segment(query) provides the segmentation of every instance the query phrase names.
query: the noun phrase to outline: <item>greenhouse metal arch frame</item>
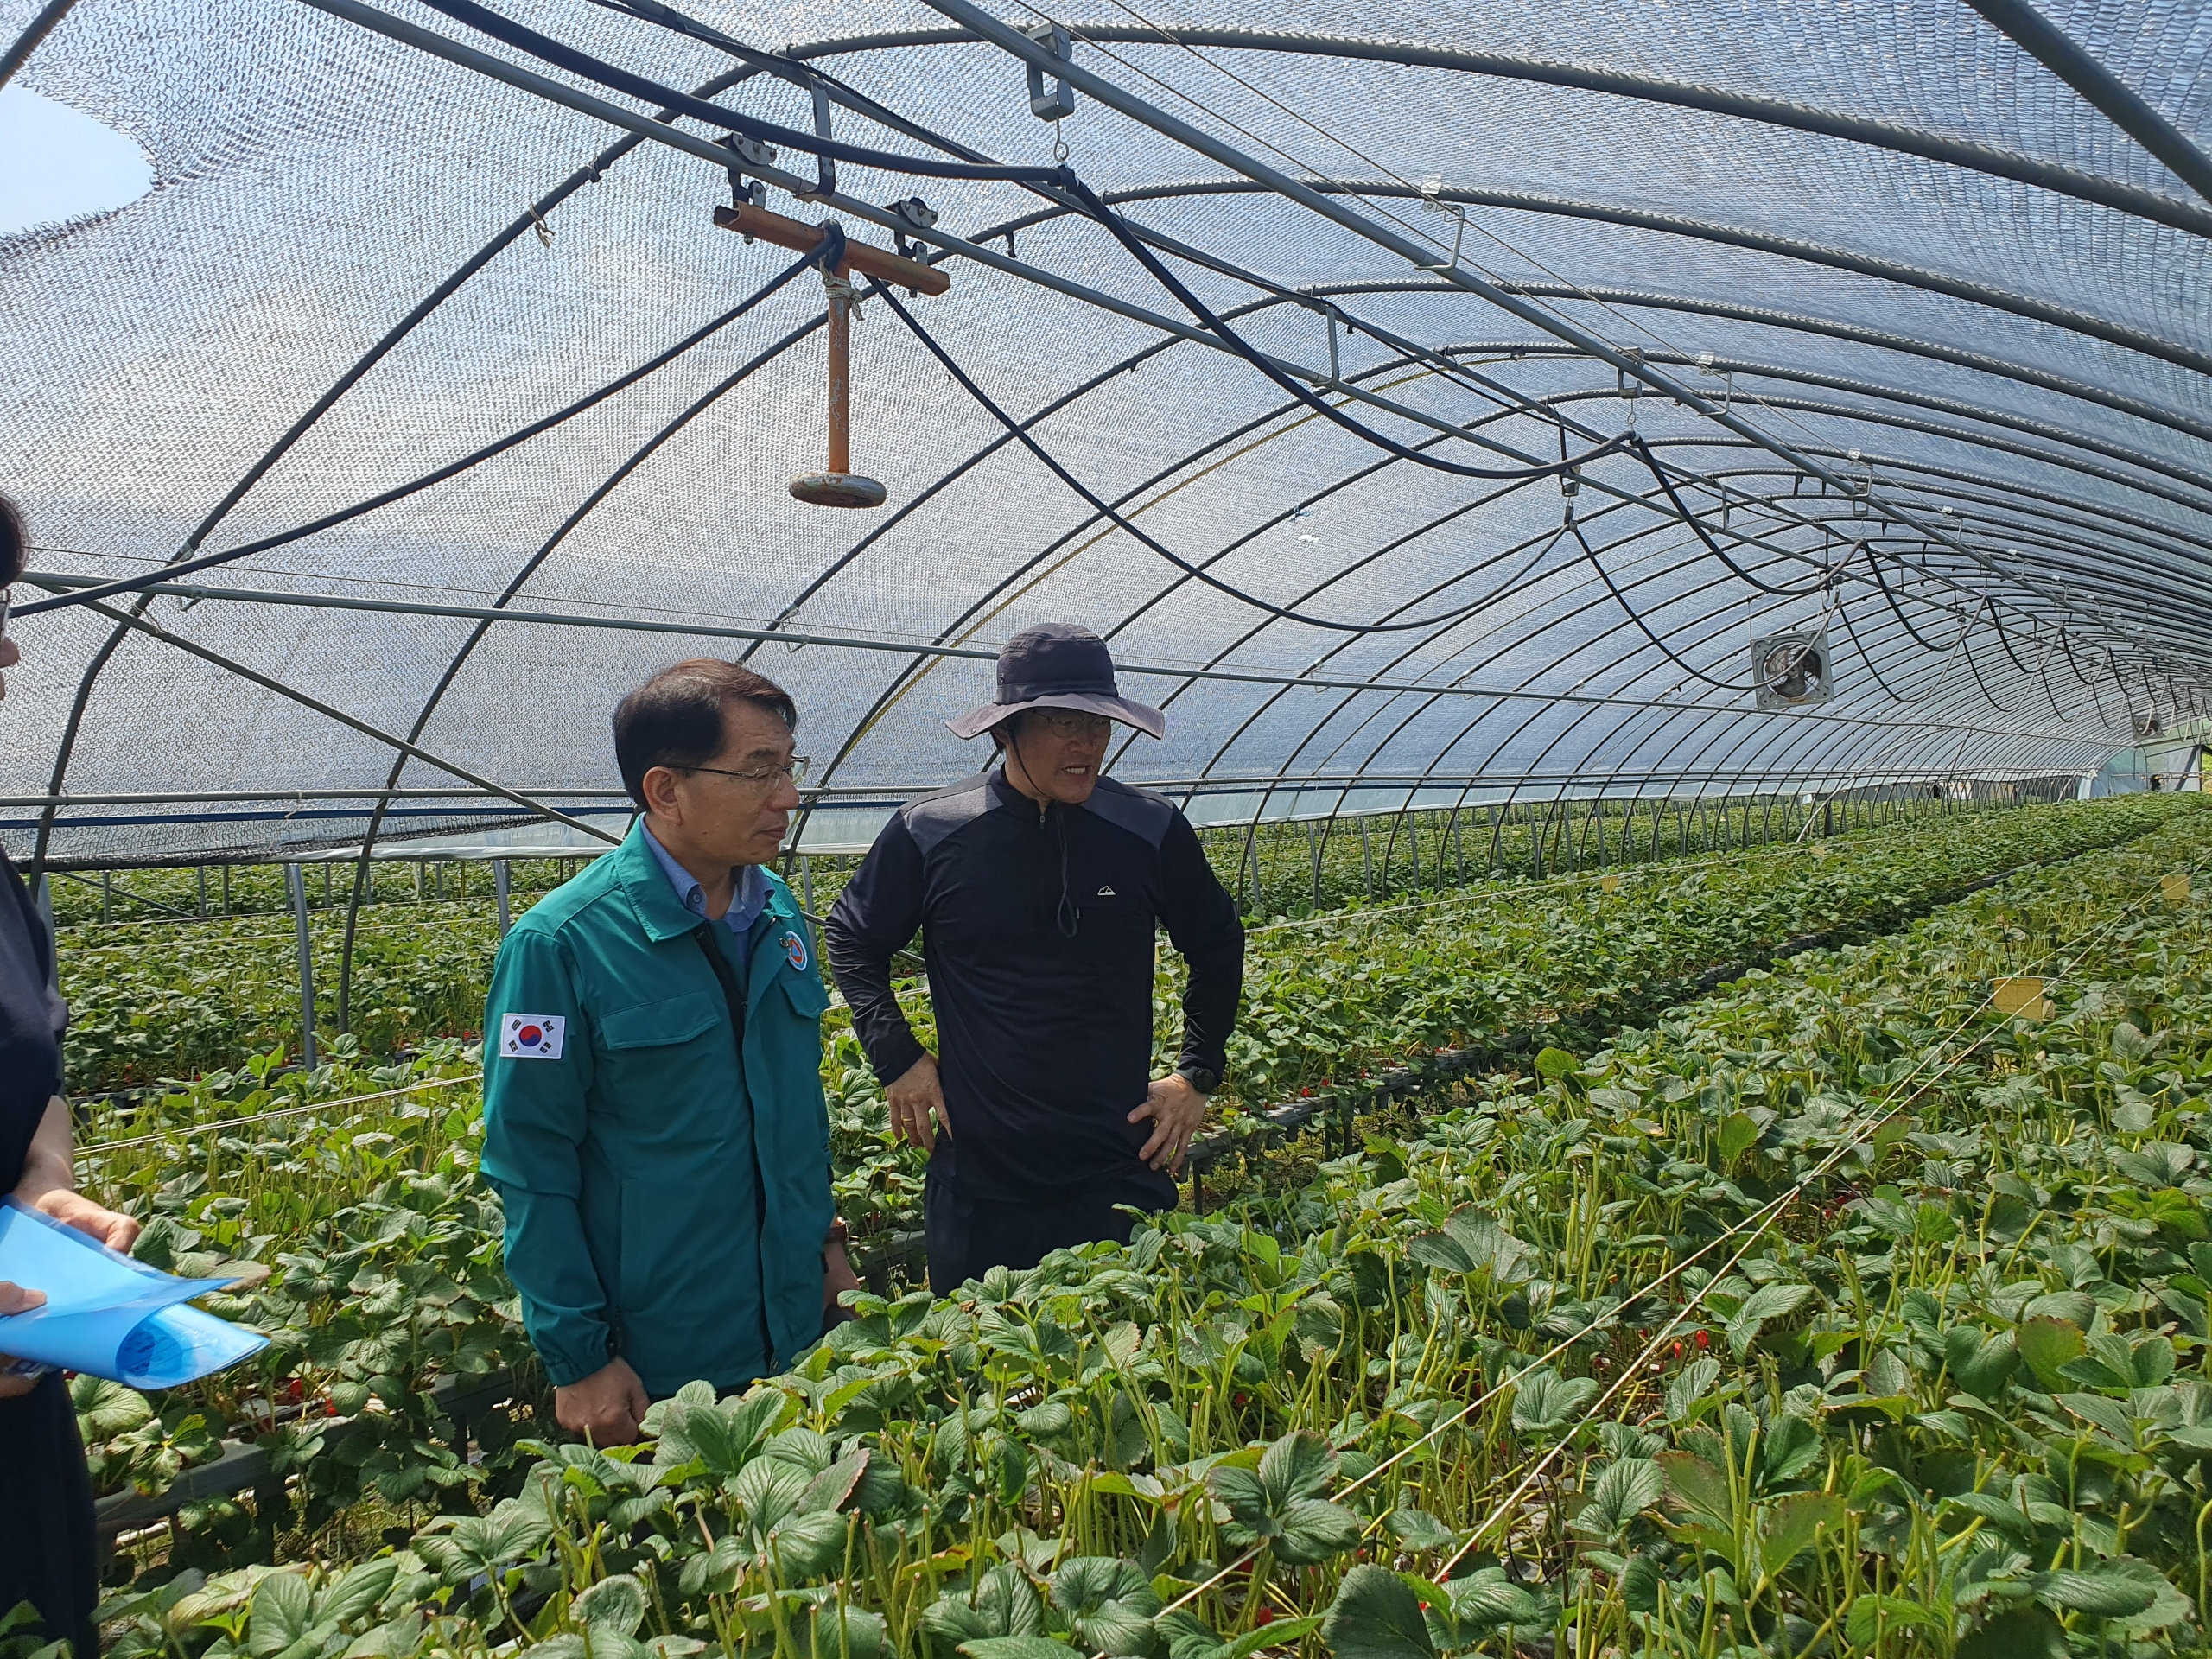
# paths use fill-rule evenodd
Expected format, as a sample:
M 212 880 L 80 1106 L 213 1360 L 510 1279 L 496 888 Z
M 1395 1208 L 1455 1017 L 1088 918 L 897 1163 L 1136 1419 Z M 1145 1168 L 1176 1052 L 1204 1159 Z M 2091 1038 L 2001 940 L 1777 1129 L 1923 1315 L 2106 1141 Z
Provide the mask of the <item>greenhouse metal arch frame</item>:
M 1580 515 L 1632 514 L 1629 532 L 1598 549 L 1617 568 L 1602 584 L 1570 540 L 1543 530 L 1562 505 L 1548 479 L 1507 484 L 1485 499 L 1513 519 L 1514 549 L 1465 569 L 1432 559 L 1420 594 L 1358 597 L 1358 582 L 1387 553 L 1440 538 L 1428 527 L 1376 537 L 1315 568 L 1283 606 L 1319 605 L 1348 588 L 1334 615 L 1366 602 L 1376 624 L 1398 622 L 1410 608 L 1456 602 L 1454 590 L 1550 535 L 1551 544 L 1481 605 L 1412 632 L 1402 650 L 1387 635 L 1316 639 L 1295 624 L 1247 609 L 1211 636 L 1139 652 L 1167 703 L 1238 676 L 1265 696 L 1241 711 L 1223 704 L 1225 728 L 1168 777 L 1188 794 L 1234 790 L 1248 798 L 1255 827 L 1282 789 L 1338 779 L 1348 804 L 1363 782 L 1456 785 L 1462 800 L 1483 784 L 1567 777 L 1599 791 L 1681 786 L 1746 792 L 1835 784 L 2087 772 L 2136 736 L 2128 721 L 2152 703 L 2178 726 L 2201 711 L 2208 537 L 2212 537 L 2212 410 L 2205 410 L 2207 357 L 2154 328 L 1936 270 L 1917 268 L 1878 251 L 1825 247 L 1801 237 L 1456 181 L 1438 188 L 1275 174 L 1263 162 L 1234 181 L 1134 182 L 1100 193 L 1111 203 L 1165 203 L 1179 212 L 1209 198 L 1261 194 L 1313 210 L 1318 200 L 1385 199 L 1534 211 L 1582 222 L 1724 245 L 1980 308 L 2028 327 L 2027 351 L 2001 355 L 1842 315 L 1749 303 L 1724 292 L 1659 294 L 1620 284 L 1491 281 L 1431 262 L 1419 278 L 1389 272 L 1293 281 L 1310 273 L 1255 270 L 1231 246 L 1206 246 L 1160 226 L 1144 227 L 1154 246 L 1261 297 L 1223 305 L 1224 315 L 1262 322 L 1282 307 L 1326 326 L 1333 358 L 1338 333 L 1382 348 L 1382 359 L 1327 373 L 1294 362 L 1300 377 L 1426 444 L 1510 429 L 1492 448 L 1528 455 L 1525 432 L 1605 403 L 1631 421 L 1638 409 L 1676 486 L 1714 503 L 1689 524 L 1617 456 L 1578 480 L 1611 504 Z M 1203 46 L 1240 54 L 1443 68 L 1717 114 L 1965 169 L 2145 225 L 2201 270 L 2212 211 L 2170 190 L 1931 130 L 1662 77 L 1624 74 L 1499 54 L 1250 30 L 1066 24 L 1084 46 L 1156 46 L 1172 63 Z M 898 221 L 897 233 L 937 245 L 941 257 L 1044 286 L 1053 302 L 1111 301 L 1108 314 L 1153 329 L 1073 388 L 1046 398 L 1020 417 L 1060 448 L 1061 435 L 1129 375 L 1173 365 L 1187 343 L 1223 346 L 1192 326 L 1172 324 L 1174 305 L 1135 281 L 1124 261 L 1112 296 L 1012 255 L 1015 237 L 1052 235 L 1067 203 L 990 217 L 965 238 Z M 505 254 L 644 144 L 638 124 L 508 220 L 333 381 L 235 478 L 168 563 L 194 556 L 320 423 Z M 1094 548 L 1128 541 L 1094 512 L 1014 557 L 929 631 L 918 634 L 911 657 L 871 690 L 847 717 L 816 801 L 841 794 L 840 772 L 865 760 L 871 740 L 897 741 L 885 715 L 923 699 L 915 695 L 957 647 L 965 658 L 1022 595 L 1053 590 L 1058 572 Z M 2024 398 L 2017 409 L 1797 360 L 1660 346 L 1618 351 L 1562 314 L 1537 312 L 1535 301 L 1618 315 L 1618 306 L 1724 317 L 1756 338 L 1828 340 L 1880 353 L 1885 361 L 1946 365 Z M 1848 689 L 1827 709 L 1763 718 L 1748 713 L 1748 689 L 1725 702 L 1677 696 L 1681 660 L 1740 681 L 1742 639 L 1771 625 L 1819 621 L 1845 647 Z M 819 327 L 819 311 L 785 321 L 779 334 L 604 470 L 535 554 L 516 564 L 490 609 L 506 610 L 594 511 L 754 375 L 776 372 Z M 860 581 L 875 548 L 898 553 L 897 530 L 1001 454 L 1017 451 L 1011 433 L 938 461 L 904 507 L 791 587 L 765 634 L 789 633 L 807 604 Z M 1159 462 L 1109 497 L 1136 517 L 1154 510 L 1224 463 L 1217 459 L 1245 434 L 1243 454 L 1304 442 L 1296 402 L 1259 408 L 1162 451 Z M 480 645 L 496 636 L 491 617 L 476 620 L 404 722 L 385 722 L 376 740 L 392 755 L 363 830 L 358 892 L 410 760 L 457 768 L 473 758 L 424 741 Z M 51 747 L 36 853 L 47 856 L 66 808 L 86 718 L 99 706 L 100 683 L 128 637 L 180 624 L 149 620 L 160 596 L 135 593 L 77 676 L 76 695 Z M 1481 296 L 1548 330 L 1546 339 L 1445 344 L 1459 331 L 1414 334 L 1404 315 L 1349 316 L 1343 301 Z M 1276 530 L 1354 495 L 1405 463 L 1342 444 L 1326 460 L 1336 470 L 1280 512 L 1230 503 L 1211 522 L 1226 524 L 1236 511 Z M 991 29 L 890 31 L 788 48 L 795 63 L 833 55 L 873 62 L 937 51 L 990 49 L 973 44 Z M 1084 606 L 1109 636 L 1141 640 L 1192 583 L 1172 569 L 1147 587 L 1141 569 L 1115 570 L 1126 596 L 1117 609 Z M 589 35 L 654 62 L 671 41 L 628 21 L 583 20 L 573 7 L 551 6 L 547 28 Z M 1369 391 L 1370 382 L 1418 370 L 1431 388 L 1489 400 L 1472 423 Z M 2079 336 L 2113 378 L 2108 384 L 2030 360 L 2050 334 Z M 1929 652 L 1907 620 L 1904 604 L 1949 611 L 1958 641 L 1948 653 Z M 73 19 L 33 58 L 74 62 L 101 41 L 96 26 Z M 893 796 L 945 779 L 878 766 L 849 788 Z M 1751 594 L 1718 555 L 1726 545 L 1754 578 L 1785 587 L 1792 577 L 1819 579 L 1793 597 Z M 709 99 L 743 86 L 762 73 L 751 65 L 690 78 Z M 2089 729 L 2050 690 L 2051 664 L 2090 694 Z M 1145 96 L 1054 60 L 1094 95 L 1112 89 L 1125 115 Z M 1019 107 L 962 153 L 989 155 L 1026 120 Z M 1344 683 L 1308 714 L 1270 721 L 1330 675 Z M 1841 435 L 1909 434 L 1918 448 L 1877 455 Z M 452 60 L 487 55 L 456 36 L 445 65 L 414 57 L 423 75 L 462 73 Z M 1660 366 L 1730 377 L 1724 398 Z M 892 228 L 882 211 L 844 197 L 833 205 L 855 219 Z M 1139 115 L 1128 126 L 1188 137 L 1175 117 Z M 1758 448 L 1782 465 L 1716 469 L 1746 449 Z M 1222 537 L 1215 566 L 1269 531 Z M 740 165 L 750 175 L 805 190 L 808 181 L 775 169 Z M 1799 384 L 1844 395 L 1843 402 L 1776 393 Z M 1436 528 L 1459 522 L 1467 504 L 1439 500 Z M 2159 367 L 2126 380 L 2116 371 L 2130 353 Z M 81 548 L 79 569 L 54 575 L 116 574 Z M 990 363 L 1001 372 L 1035 365 L 1024 352 Z M 1980 474 L 1965 462 L 2006 458 L 2011 472 Z M 1846 530 L 1841 563 L 1829 564 L 1831 527 Z M 1599 422 L 1575 422 L 1575 441 L 1604 437 Z M 2050 724 L 2014 724 L 2039 699 Z M 311 714 L 334 703 L 299 691 L 295 701 Z M 1431 717 L 1435 708 L 1472 706 L 1472 715 Z M 251 608 L 242 591 L 212 613 Z M 1096 456 L 1077 435 L 1079 473 Z M 1764 494 L 1732 480 L 1753 477 L 1777 487 Z M 1910 709 L 1904 721 L 1875 717 L 1888 706 Z M 1513 382 L 1470 369 L 1515 367 Z M 657 139 L 691 135 L 665 120 Z M 1673 550 L 1642 550 L 1671 530 Z M 1406 241 L 1381 221 L 1368 222 L 1390 241 Z M 1584 695 L 1592 681 L 1610 682 L 1604 695 Z M 1470 682 L 1495 669 L 1495 687 Z

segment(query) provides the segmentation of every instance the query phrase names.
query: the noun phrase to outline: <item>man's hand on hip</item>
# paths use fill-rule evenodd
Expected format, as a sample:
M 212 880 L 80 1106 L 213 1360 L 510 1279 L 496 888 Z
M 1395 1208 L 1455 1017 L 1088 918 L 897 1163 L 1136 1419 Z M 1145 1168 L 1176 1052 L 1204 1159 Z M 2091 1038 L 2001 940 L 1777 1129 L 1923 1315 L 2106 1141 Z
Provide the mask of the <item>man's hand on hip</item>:
M 908 1070 L 886 1089 L 893 1134 L 925 1152 L 933 1147 L 935 1136 L 932 1118 L 950 1139 L 952 1132 L 942 1091 L 936 1058 L 925 1052 Z
M 650 1402 L 639 1378 L 626 1361 L 619 1357 L 576 1383 L 557 1388 L 555 1392 L 556 1416 L 562 1427 L 571 1433 L 588 1436 L 595 1446 L 634 1444 Z
M 1187 1149 L 1205 1116 L 1208 1099 L 1178 1072 L 1150 1083 L 1147 1102 L 1128 1116 L 1131 1123 L 1150 1119 L 1154 1130 L 1137 1156 L 1155 1170 L 1164 1168 L 1179 1176 Z

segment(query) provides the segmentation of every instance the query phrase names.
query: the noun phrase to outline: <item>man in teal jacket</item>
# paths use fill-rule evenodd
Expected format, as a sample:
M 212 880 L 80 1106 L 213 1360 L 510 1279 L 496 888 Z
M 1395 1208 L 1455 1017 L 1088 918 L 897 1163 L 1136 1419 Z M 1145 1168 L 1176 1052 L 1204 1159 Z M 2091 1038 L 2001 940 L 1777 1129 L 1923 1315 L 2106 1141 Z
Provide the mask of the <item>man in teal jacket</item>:
M 785 886 L 769 870 L 798 801 L 791 700 L 771 682 L 739 665 L 702 658 L 675 665 L 625 699 L 613 719 L 618 765 L 641 814 L 620 847 L 527 911 L 499 949 L 486 1007 L 484 1170 L 506 1206 L 506 1268 L 520 1293 L 525 1325 L 555 1386 L 558 1421 L 603 1446 L 632 1441 L 649 1402 L 696 1378 L 733 1389 L 786 1365 L 819 1337 L 841 1290 L 855 1287 L 832 1204 L 818 1021 L 828 1003 L 810 931 Z

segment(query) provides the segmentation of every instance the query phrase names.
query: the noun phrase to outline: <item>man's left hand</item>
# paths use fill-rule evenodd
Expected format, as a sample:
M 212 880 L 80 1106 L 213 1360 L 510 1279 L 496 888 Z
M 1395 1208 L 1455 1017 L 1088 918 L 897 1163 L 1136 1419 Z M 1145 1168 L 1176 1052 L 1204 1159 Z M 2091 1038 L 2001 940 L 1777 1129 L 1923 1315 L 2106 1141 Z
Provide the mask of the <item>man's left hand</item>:
M 41 1195 L 34 1206 L 38 1211 L 121 1253 L 129 1253 L 141 1230 L 141 1224 L 131 1217 L 107 1209 L 74 1191 L 60 1187 Z
M 1131 1123 L 1150 1119 L 1154 1130 L 1137 1156 L 1155 1170 L 1164 1168 L 1179 1176 L 1191 1141 L 1204 1120 L 1208 1099 L 1179 1073 L 1150 1083 L 1147 1102 L 1128 1115 Z

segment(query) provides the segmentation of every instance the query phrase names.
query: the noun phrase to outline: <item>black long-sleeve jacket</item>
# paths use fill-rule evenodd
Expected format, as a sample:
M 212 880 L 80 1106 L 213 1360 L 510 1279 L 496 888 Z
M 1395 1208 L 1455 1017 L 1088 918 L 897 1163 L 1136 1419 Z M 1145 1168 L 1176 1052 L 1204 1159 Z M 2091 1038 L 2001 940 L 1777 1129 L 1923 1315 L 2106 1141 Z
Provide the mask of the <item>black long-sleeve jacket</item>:
M 1181 1066 L 1221 1071 L 1241 990 L 1244 934 L 1233 902 L 1214 874 L 1187 818 L 1164 798 L 1103 778 L 1083 806 L 1038 806 L 992 771 L 908 804 L 891 819 L 826 920 L 825 950 L 874 1070 L 887 1084 L 925 1053 L 891 992 L 890 959 L 921 930 L 938 1035 L 940 1078 L 953 1135 L 939 1135 L 932 1166 L 974 1198 L 1029 1199 L 1112 1177 L 1150 1176 L 1135 1157 L 1151 1127 L 1127 1118 L 1146 1099 L 1151 1072 L 1155 924 L 1189 963 Z M 1163 1204 L 1173 1204 L 1173 1185 L 1156 1176 Z

